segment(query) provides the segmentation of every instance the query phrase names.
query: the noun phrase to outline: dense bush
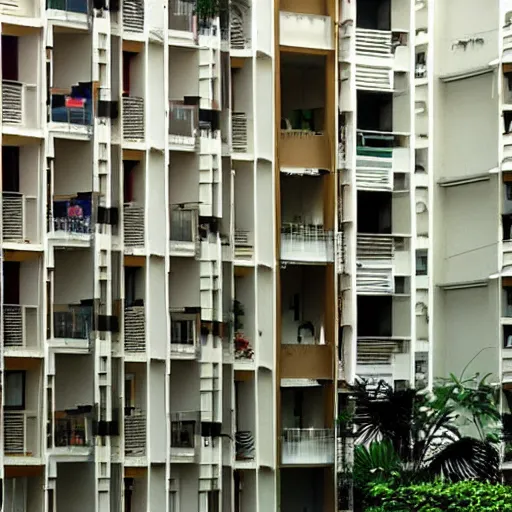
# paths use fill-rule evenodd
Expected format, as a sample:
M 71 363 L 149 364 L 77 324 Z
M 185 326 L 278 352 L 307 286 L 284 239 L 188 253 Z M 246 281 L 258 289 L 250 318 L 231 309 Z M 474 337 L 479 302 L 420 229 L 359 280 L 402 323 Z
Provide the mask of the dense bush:
M 378 484 L 373 487 L 371 494 L 378 505 L 367 509 L 367 512 L 512 512 L 512 487 L 496 484 L 473 481 L 464 481 L 457 483 L 450 483 L 438 481 L 430 483 L 400 487 L 394 489 L 385 484 Z

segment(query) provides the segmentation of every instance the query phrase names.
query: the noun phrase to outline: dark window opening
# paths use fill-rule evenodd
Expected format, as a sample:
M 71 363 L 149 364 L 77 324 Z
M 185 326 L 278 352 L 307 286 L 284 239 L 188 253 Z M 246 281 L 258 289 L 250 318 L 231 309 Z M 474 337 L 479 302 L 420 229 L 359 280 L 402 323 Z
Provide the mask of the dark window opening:
M 382 192 L 370 192 L 362 191 L 358 193 L 357 210 L 357 224 L 359 233 L 376 234 L 392 234 L 392 221 L 391 194 Z
M 18 37 L 12 36 L 2 35 L 2 39 L 1 43 L 2 47 L 2 79 L 7 80 L 18 81 Z
M 19 164 L 20 160 L 20 148 L 17 146 L 2 146 L 2 192 L 20 192 Z
M 392 337 L 392 297 L 384 296 L 358 296 L 357 301 L 357 309 L 358 313 L 357 326 L 357 331 L 358 337 Z
M 9 410 L 25 410 L 25 398 L 26 376 L 26 371 L 5 371 L 5 391 L 4 396 L 5 400 L 4 405 L 4 409 Z
M 416 253 L 416 276 L 426 276 L 428 273 L 428 254 L 427 250 L 417 250 Z
M 3 262 L 3 268 L 4 278 L 3 282 L 4 304 L 9 305 L 16 305 L 20 304 L 20 266 L 21 266 L 20 262 Z

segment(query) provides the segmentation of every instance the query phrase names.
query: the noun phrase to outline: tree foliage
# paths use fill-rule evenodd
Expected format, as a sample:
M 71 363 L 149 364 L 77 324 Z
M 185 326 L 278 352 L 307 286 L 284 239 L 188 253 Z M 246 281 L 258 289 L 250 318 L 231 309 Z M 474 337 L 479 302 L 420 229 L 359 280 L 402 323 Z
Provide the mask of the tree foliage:
M 367 509 L 367 512 L 512 512 L 512 487 L 485 482 L 469 481 L 454 483 L 436 481 L 414 485 L 395 488 L 385 484 L 376 484 L 372 490 L 372 498 L 380 504 Z

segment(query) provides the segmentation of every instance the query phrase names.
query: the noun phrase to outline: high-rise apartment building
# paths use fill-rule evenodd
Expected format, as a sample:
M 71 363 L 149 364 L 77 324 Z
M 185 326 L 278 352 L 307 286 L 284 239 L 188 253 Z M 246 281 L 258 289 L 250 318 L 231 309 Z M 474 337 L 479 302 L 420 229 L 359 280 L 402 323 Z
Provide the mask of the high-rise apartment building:
M 431 385 L 433 376 L 461 371 L 476 355 L 470 370 L 490 371 L 502 384 L 507 398 L 512 381 L 512 0 L 463 0 L 32 0 L 0 0 L 2 104 L 0 473 L 3 509 L 11 512 L 341 512 L 351 509 L 341 476 L 350 450 L 337 436 L 336 419 L 349 405 L 346 390 L 356 377 L 386 381 L 396 387 Z

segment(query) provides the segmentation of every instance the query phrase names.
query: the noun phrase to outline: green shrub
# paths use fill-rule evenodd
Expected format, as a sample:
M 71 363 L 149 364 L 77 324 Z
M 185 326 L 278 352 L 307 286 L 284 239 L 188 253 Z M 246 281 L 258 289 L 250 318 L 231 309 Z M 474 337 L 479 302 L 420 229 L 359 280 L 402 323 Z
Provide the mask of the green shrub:
M 366 512 L 512 512 L 512 487 L 502 485 L 472 481 L 464 481 L 457 483 L 438 482 L 401 487 L 394 489 L 385 484 L 377 484 L 372 488 L 371 493 L 376 506 L 369 508 Z

